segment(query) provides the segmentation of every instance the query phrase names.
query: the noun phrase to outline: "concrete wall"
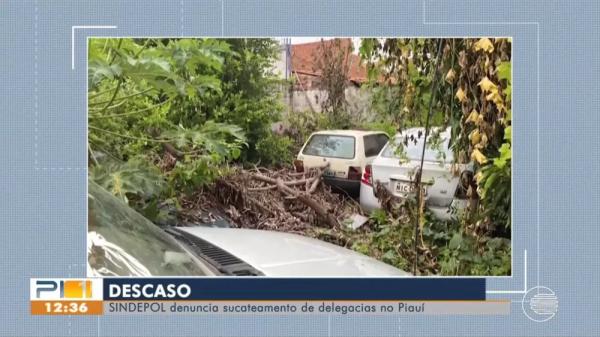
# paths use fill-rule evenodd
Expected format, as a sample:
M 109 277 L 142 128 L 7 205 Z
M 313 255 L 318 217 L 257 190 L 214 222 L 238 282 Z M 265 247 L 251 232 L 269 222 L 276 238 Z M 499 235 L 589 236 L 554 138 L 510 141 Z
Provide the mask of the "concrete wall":
M 327 99 L 327 92 L 320 90 L 307 90 L 305 91 L 297 90 L 292 92 L 292 97 L 290 101 L 290 92 L 284 93 L 284 101 L 289 108 L 288 112 L 301 111 L 311 111 L 320 112 L 322 109 L 322 103 Z M 347 106 L 347 111 L 354 116 L 367 121 L 372 119 L 370 112 L 370 101 L 371 95 L 369 91 L 355 86 L 349 86 L 345 91 Z

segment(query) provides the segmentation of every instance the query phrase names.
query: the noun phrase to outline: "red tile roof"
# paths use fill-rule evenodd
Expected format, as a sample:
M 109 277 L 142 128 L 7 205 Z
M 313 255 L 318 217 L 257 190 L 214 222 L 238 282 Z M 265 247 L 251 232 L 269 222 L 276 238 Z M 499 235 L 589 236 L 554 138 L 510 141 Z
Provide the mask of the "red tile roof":
M 335 39 L 307 43 L 291 45 L 291 71 L 299 76 L 303 82 L 308 77 L 320 77 L 320 72 L 315 65 L 315 59 L 321 51 L 321 44 L 326 48 L 336 48 Z M 350 52 L 347 58 L 347 62 L 349 62 L 349 68 L 348 79 L 354 83 L 361 84 L 367 80 L 367 71 L 359 56 Z M 340 39 L 339 48 L 340 52 L 345 52 L 349 47 L 352 52 L 352 40 L 348 38 Z M 305 89 L 312 88 L 312 82 L 309 78 Z

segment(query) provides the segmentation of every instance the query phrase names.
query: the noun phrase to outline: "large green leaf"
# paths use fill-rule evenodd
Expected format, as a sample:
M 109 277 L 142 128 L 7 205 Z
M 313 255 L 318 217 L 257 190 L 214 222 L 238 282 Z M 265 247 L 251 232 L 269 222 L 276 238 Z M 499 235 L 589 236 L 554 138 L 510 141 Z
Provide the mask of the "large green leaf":
M 506 80 L 510 82 L 512 77 L 511 70 L 511 62 L 505 61 L 504 60 L 497 68 L 497 74 L 498 78 L 502 80 Z
M 164 138 L 174 143 L 179 148 L 183 150 L 194 151 L 201 153 L 216 154 L 222 157 L 234 157 L 240 154 L 233 149 L 238 149 L 245 140 L 244 132 L 238 126 L 222 123 L 217 123 L 209 121 L 199 128 L 189 129 L 180 126 L 175 129 L 167 131 L 163 134 Z
M 102 80 L 113 80 L 118 77 L 122 75 L 122 69 L 120 65 L 116 64 L 110 65 L 102 60 L 96 59 L 89 62 L 88 67 L 88 84 L 90 90 L 94 90 L 97 86 Z
M 449 248 L 453 250 L 458 249 L 462 243 L 463 241 L 462 234 L 460 233 L 455 233 L 449 242 L 448 247 Z
M 127 162 L 121 162 L 111 161 L 93 166 L 90 171 L 90 178 L 105 189 L 126 202 L 128 202 L 131 195 L 147 198 L 158 195 L 164 187 L 164 180 L 159 170 L 151 166 L 142 159 L 133 159 Z

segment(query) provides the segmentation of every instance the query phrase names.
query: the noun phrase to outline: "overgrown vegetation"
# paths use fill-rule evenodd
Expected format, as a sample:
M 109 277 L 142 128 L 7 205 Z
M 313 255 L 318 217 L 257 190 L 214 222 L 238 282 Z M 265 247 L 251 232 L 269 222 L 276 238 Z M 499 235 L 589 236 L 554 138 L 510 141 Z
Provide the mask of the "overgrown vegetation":
M 265 39 L 89 39 L 89 144 L 92 179 L 139 209 L 202 187 L 224 172 L 229 163 L 239 161 L 258 161 L 263 157 L 272 162 L 273 154 L 263 143 L 270 138 L 270 123 L 280 119 L 279 81 L 271 72 L 271 65 L 276 56 L 278 46 L 274 40 Z
M 432 119 L 432 126 L 450 126 L 452 131 L 451 145 L 458 163 L 475 162 L 475 175 L 478 180 L 478 190 L 469 193 L 479 192 L 482 201 L 480 210 L 489 216 L 493 209 L 494 215 L 486 217 L 481 225 L 510 227 L 510 209 L 511 103 L 511 39 L 446 39 L 442 41 L 443 47 L 439 69 L 434 69 L 436 51 L 439 39 L 363 39 L 360 51 L 362 57 L 367 61 L 369 75 L 375 86 L 373 100 L 382 121 L 392 122 L 400 130 L 417 125 L 423 127 L 433 93 L 432 74 L 437 71 L 443 74 L 444 81 L 438 85 Z
M 469 212 L 458 221 L 444 222 L 436 219 L 411 199 L 371 213 L 369 223 L 362 229 L 307 227 L 305 234 L 346 246 L 409 271 L 414 257 L 414 218 L 423 217 L 419 249 L 418 270 L 420 274 L 467 275 L 510 275 L 511 260 L 511 42 L 507 39 L 444 39 L 439 70 L 434 68 L 438 39 L 362 39 L 360 54 L 368 70 L 370 83 L 362 85 L 371 92 L 373 117 L 368 124 L 347 112 L 344 90 L 348 84 L 348 65 L 345 61 L 352 50 L 335 40 L 332 48 L 323 48 L 315 64 L 321 74 L 320 85 L 328 94 L 320 112 L 298 112 L 283 117 L 284 103 L 280 96 L 288 85 L 273 73 L 273 65 L 278 55 L 278 43 L 270 39 L 125 39 L 95 38 L 89 40 L 89 89 L 88 93 L 90 178 L 155 222 L 162 223 L 177 216 L 182 204 L 190 204 L 191 196 L 212 189 L 216 180 L 243 167 L 265 166 L 274 169 L 290 165 L 299 147 L 312 131 L 331 128 L 364 128 L 384 131 L 390 135 L 413 126 L 423 126 L 432 96 L 434 70 L 442 74 L 437 90 L 431 125 L 451 127 L 454 157 L 458 163 L 474 162 L 475 182 L 467 195 L 475 201 Z M 273 122 L 286 122 L 285 132 L 271 132 Z M 435 148 L 436 142 L 432 141 L 428 145 Z
M 451 127 L 452 136 L 450 142 L 457 163 L 473 162 L 475 181 L 467 192 L 467 196 L 478 202 L 471 204 L 470 214 L 456 223 L 442 223 L 430 217 L 423 217 L 421 250 L 423 259 L 432 251 L 434 260 L 439 266 L 440 273 L 455 275 L 473 274 L 510 275 L 511 175 L 511 39 L 482 39 L 363 39 L 359 53 L 367 63 L 369 75 L 373 88 L 373 106 L 381 125 L 393 124 L 398 131 L 414 126 L 424 126 L 429 105 L 436 88 L 431 124 L 435 126 Z M 436 87 L 431 83 L 436 71 L 442 74 L 443 81 Z M 435 58 L 440 42 L 442 47 L 439 69 L 435 69 Z M 394 223 L 395 216 L 391 215 L 387 222 Z M 435 141 L 428 141 L 430 147 L 436 147 Z M 419 260 L 419 265 L 422 269 L 424 261 Z

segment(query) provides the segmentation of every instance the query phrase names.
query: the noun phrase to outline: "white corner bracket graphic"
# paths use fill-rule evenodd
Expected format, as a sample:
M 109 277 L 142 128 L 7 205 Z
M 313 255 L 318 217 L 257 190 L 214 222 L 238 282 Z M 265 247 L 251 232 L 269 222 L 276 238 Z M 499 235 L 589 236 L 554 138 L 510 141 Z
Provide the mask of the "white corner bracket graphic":
M 75 33 L 76 29 L 114 29 L 118 28 L 117 26 L 109 25 L 79 25 L 75 26 L 71 26 L 71 67 L 73 71 L 75 68 Z
M 527 250 L 524 250 L 524 260 L 523 264 L 524 264 L 523 268 L 524 272 L 524 279 L 523 290 L 489 290 L 485 292 L 488 294 L 523 294 L 527 293 L 528 289 L 527 280 Z

